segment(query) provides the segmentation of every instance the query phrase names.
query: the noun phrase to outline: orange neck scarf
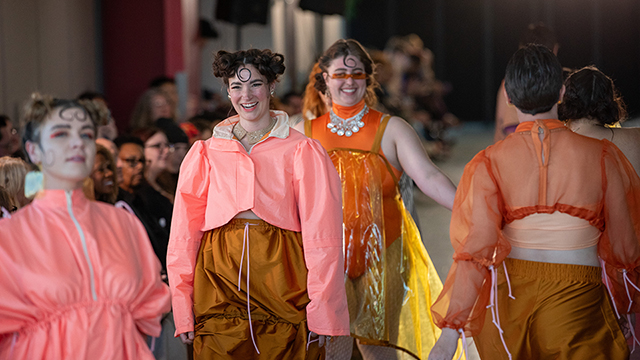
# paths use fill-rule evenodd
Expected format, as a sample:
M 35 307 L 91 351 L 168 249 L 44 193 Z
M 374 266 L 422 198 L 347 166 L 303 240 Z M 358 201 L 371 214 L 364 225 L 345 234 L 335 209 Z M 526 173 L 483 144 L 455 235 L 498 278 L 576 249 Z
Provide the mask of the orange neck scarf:
M 339 117 L 343 119 L 347 119 L 352 117 L 359 113 L 363 109 L 365 104 L 365 100 L 363 99 L 355 105 L 351 106 L 343 106 L 333 103 L 332 108 L 333 112 Z

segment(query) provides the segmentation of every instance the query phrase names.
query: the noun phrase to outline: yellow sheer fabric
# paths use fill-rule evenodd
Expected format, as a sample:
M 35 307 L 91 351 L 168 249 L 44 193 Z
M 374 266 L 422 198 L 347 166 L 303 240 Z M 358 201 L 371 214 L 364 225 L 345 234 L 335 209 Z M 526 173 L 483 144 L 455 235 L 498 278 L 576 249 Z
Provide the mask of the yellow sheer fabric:
M 402 216 L 402 235 L 386 248 L 385 244 L 384 217 L 382 182 L 384 172 L 391 171 L 390 166 L 383 157 L 373 152 L 353 149 L 333 149 L 328 152 L 342 180 L 345 253 L 345 278 L 351 323 L 351 334 L 363 343 L 371 345 L 381 345 L 397 349 L 399 358 L 410 356 L 426 360 L 441 331 L 433 322 L 430 307 L 442 289 L 442 284 L 421 240 L 419 232 L 411 216 L 405 208 L 398 191 L 395 200 Z

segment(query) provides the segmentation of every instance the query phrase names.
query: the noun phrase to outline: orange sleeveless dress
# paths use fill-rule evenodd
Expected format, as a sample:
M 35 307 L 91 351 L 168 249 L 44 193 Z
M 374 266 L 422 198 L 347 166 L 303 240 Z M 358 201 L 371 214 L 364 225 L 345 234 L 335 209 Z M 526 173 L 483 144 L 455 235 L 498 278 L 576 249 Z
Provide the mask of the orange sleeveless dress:
M 340 136 L 331 132 L 327 125 L 330 121 L 329 113 L 305 123 L 306 136 L 319 140 L 328 152 L 342 180 L 345 257 L 345 281 L 351 324 L 351 335 L 366 344 L 385 346 L 397 349 L 399 354 L 407 354 L 419 359 L 426 359 L 441 331 L 434 325 L 429 308 L 442 288 L 442 284 L 423 245 L 417 228 L 401 200 L 397 179 L 403 174 L 388 163 L 380 146 L 390 116 L 370 109 L 362 120 L 366 125 L 350 137 Z M 350 109 L 334 105 L 334 111 L 347 118 L 356 114 L 365 105 L 364 101 Z

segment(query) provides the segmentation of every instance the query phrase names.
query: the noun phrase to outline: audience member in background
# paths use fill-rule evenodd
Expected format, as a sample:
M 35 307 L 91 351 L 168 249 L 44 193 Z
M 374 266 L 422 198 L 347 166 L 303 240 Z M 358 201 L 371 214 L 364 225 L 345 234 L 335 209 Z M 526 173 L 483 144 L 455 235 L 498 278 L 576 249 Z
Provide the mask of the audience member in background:
M 149 84 L 149 89 L 158 89 L 164 93 L 167 97 L 171 111 L 170 116 L 162 116 L 165 117 L 170 117 L 174 119 L 180 119 L 178 108 L 179 102 L 179 98 L 177 89 L 175 79 L 165 76 L 160 76 L 151 80 Z
M 33 203 L 19 210 L 9 218 L 0 221 L 0 281 L 0 359 L 95 359 L 152 360 L 153 356 L 145 341 L 146 335 L 155 336 L 160 334 L 160 318 L 170 310 L 169 288 L 160 280 L 160 264 L 153 254 L 143 227 L 134 216 L 104 203 L 87 200 L 81 188 L 92 170 L 95 153 L 95 130 L 97 125 L 91 101 L 65 100 L 34 94 L 23 111 L 23 145 L 30 158 L 41 170 L 40 182 L 34 180 L 34 189 L 40 189 Z
M 169 199 L 173 203 L 176 190 L 180 166 L 189 148 L 189 139 L 179 126 L 169 119 L 160 119 L 156 122 L 156 126 L 164 132 L 169 142 L 169 151 L 166 162 L 166 167 L 157 175 L 156 180 L 157 185 L 166 193 L 170 195 Z
M 152 126 L 158 118 L 173 118 L 172 110 L 168 96 L 161 90 L 156 88 L 151 88 L 144 92 L 138 101 L 133 111 L 129 126 L 131 131 L 134 131 L 143 128 Z
M 615 144 L 625 155 L 635 169 L 636 173 L 640 174 L 640 128 L 620 128 L 619 124 L 626 120 L 626 112 L 624 102 L 615 87 L 612 79 L 593 66 L 588 66 L 573 73 L 566 79 L 565 84 L 566 90 L 563 98 L 558 108 L 560 119 L 565 121 L 568 127 L 576 133 L 595 138 L 608 140 Z
M 281 97 L 280 101 L 281 105 L 281 110 L 285 111 L 290 117 L 300 114 L 302 111 L 302 101 L 303 101 L 302 97 L 299 93 L 294 91 L 290 91 Z
M 28 172 L 32 169 L 30 165 L 20 158 L 6 156 L 0 158 L 0 186 L 4 187 L 9 193 L 18 209 L 23 207 L 30 203 L 32 199 L 26 197 L 24 189 L 25 177 Z
M 169 199 L 173 199 L 171 195 L 165 192 L 158 185 L 156 181 L 157 176 L 167 167 L 167 161 L 170 151 L 169 143 L 166 135 L 160 128 L 156 127 L 154 122 L 154 126 L 145 128 L 139 129 L 132 134 L 141 139 L 144 143 L 144 153 L 146 161 L 145 168 L 145 176 L 146 182 L 156 190 Z
M 95 200 L 102 201 L 110 204 L 114 204 L 117 198 L 118 188 L 116 176 L 117 172 L 115 162 L 113 156 L 109 150 L 103 146 L 96 144 L 96 153 L 94 165 L 90 176 L 93 181 L 94 195 Z
M 106 125 L 99 125 L 97 131 L 97 139 L 105 138 L 111 141 L 118 136 L 118 130 L 115 121 L 108 110 L 108 104 L 103 94 L 97 92 L 87 91 L 79 95 L 78 98 L 80 100 L 92 100 L 98 103 L 106 109 L 107 109 L 106 114 L 107 118 L 105 122 L 101 121 L 100 123 L 104 123 Z
M 221 120 L 209 117 L 207 114 L 200 114 L 202 115 L 197 115 L 191 118 L 186 122 L 180 124 L 180 128 L 185 132 L 189 139 L 189 143 L 190 147 L 194 143 L 199 140 L 207 140 L 212 136 L 213 132 L 213 127 L 218 124 Z
M 145 181 L 144 175 L 145 167 L 144 143 L 138 138 L 131 136 L 125 135 L 114 139 L 119 151 L 118 166 L 122 174 L 122 181 L 119 186 L 116 206 L 121 206 L 134 213 L 140 219 L 146 230 L 155 252 L 162 264 L 163 274 L 166 274 L 166 251 L 169 235 L 172 207 L 170 201 L 159 193 Z M 123 201 L 126 205 L 119 202 Z
M 496 99 L 495 122 L 494 142 L 500 141 L 510 134 L 514 132 L 519 123 L 516 110 L 514 106 L 508 102 L 505 93 L 503 80 L 498 91 Z M 527 29 L 522 35 L 519 42 L 519 49 L 529 44 L 539 44 L 547 47 L 557 56 L 559 45 L 556 35 L 550 28 L 540 22 L 529 24 Z
M 20 147 L 20 141 L 18 132 L 10 118 L 8 116 L 0 114 L 0 157 L 7 156 L 18 157 L 25 158 Z
M 12 213 L 17 210 L 17 206 L 14 200 L 9 193 L 4 187 L 0 186 L 0 218 L 10 218 Z

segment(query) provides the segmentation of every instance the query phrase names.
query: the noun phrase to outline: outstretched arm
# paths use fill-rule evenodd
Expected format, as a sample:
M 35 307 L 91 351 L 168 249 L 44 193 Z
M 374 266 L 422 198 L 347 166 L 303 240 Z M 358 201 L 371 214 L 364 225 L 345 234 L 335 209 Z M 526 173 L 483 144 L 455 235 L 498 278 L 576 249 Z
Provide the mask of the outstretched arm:
M 401 167 L 407 175 L 413 179 L 421 191 L 441 205 L 451 210 L 455 196 L 456 188 L 452 182 L 431 160 L 427 154 L 416 132 L 409 124 L 399 117 L 391 117 L 385 133 L 385 137 L 389 136 L 393 146 L 391 150 L 395 149 L 395 158 L 388 147 L 384 145 L 387 139 L 383 139 L 383 150 L 391 163 L 396 159 Z

